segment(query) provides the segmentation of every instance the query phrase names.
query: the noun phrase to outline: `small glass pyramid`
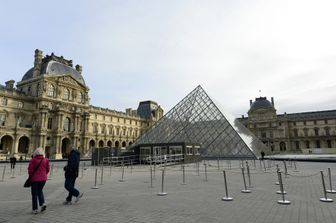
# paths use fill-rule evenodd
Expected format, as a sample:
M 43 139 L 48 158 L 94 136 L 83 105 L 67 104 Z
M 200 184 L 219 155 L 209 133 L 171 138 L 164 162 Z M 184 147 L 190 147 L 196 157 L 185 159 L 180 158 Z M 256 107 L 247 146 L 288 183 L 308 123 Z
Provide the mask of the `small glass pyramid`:
M 202 157 L 209 158 L 249 158 L 254 159 L 259 152 L 267 150 L 266 146 L 237 120 L 216 105 L 206 93 L 201 86 L 198 86 L 184 98 L 168 112 L 143 135 L 134 142 L 133 146 L 148 144 L 175 143 L 179 143 L 196 144 L 201 146 L 200 151 Z

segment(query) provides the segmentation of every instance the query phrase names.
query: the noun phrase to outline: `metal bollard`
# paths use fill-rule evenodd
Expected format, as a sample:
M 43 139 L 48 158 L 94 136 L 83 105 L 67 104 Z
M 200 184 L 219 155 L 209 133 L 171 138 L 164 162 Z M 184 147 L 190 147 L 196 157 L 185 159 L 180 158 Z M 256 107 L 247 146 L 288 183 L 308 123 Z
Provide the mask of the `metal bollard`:
M 282 180 L 281 171 L 278 172 L 280 186 L 280 190 L 282 191 L 281 195 L 282 193 L 282 200 L 278 200 L 277 203 L 280 204 L 287 205 L 291 203 L 290 201 L 285 199 L 285 196 L 283 184 Z
M 159 196 L 163 196 L 167 195 L 167 192 L 164 192 L 164 176 L 165 170 L 164 169 L 160 170 L 162 171 L 162 179 L 161 190 L 162 191 L 157 194 Z
M 11 177 L 9 178 L 13 178 L 11 179 L 15 178 L 15 168 L 13 168 L 12 171 Z
M 251 184 L 250 171 L 250 169 L 247 161 L 246 160 L 246 165 L 248 178 L 249 188 L 253 187 Z
M 328 168 L 328 174 L 330 189 L 325 191 L 328 193 L 336 193 L 336 190 L 333 190 L 332 187 L 331 172 L 330 168 Z
M 4 180 L 6 168 L 6 167 L 5 165 L 3 169 L 2 180 L 1 179 L 2 183 Z
M 246 184 L 245 176 L 244 171 L 244 167 L 240 168 L 242 169 L 242 173 L 244 185 L 244 189 L 240 191 L 243 193 L 251 193 L 251 190 L 248 190 Z
M 333 199 L 327 197 L 327 194 L 325 184 L 324 178 L 323 171 L 319 171 L 321 172 L 322 183 L 324 195 L 325 196 L 324 198 L 320 198 L 320 201 L 325 202 L 333 202 Z
M 279 166 L 280 165 L 276 164 L 276 170 L 278 178 L 278 180 L 276 183 L 275 181 L 275 185 L 279 185 L 279 176 L 278 172 L 280 172 Z
M 207 165 L 208 164 L 204 163 L 205 173 L 205 181 L 207 182 L 208 181 L 207 176 Z
M 120 178 L 119 182 L 124 182 L 124 164 L 122 167 L 122 171 L 121 180 Z
M 52 180 L 53 176 L 54 168 L 54 164 L 51 164 L 50 172 L 48 180 Z
M 101 180 L 100 185 L 103 185 L 103 179 L 104 167 L 102 163 L 101 168 Z
M 98 189 L 99 187 L 97 185 L 97 173 L 98 169 L 96 167 L 95 172 L 95 181 L 94 186 L 90 189 Z
M 277 170 L 278 179 L 280 187 L 280 190 L 275 192 L 277 193 L 275 194 L 287 194 L 287 193 L 285 190 L 284 192 L 282 178 L 281 179 L 281 174 L 280 170 Z M 284 201 L 284 198 L 283 199 Z
M 150 187 L 153 188 L 153 171 L 151 166 L 150 169 Z
M 185 167 L 183 164 L 182 166 L 183 180 L 184 181 L 180 184 L 182 185 L 186 185 L 185 180 Z
M 265 172 L 267 172 L 265 162 L 265 160 L 263 160 L 264 173 Z
M 297 169 L 296 161 L 294 160 L 293 162 L 294 166 L 294 170 L 292 171 L 296 172 L 299 172 Z
M 223 171 L 224 180 L 225 192 L 225 197 L 222 198 L 223 201 L 232 201 L 233 199 L 233 198 L 228 196 L 228 191 L 227 184 L 226 173 L 224 169 Z
M 286 161 L 283 161 L 284 165 L 285 172 L 285 176 L 287 179 L 287 173 L 288 175 L 287 168 Z

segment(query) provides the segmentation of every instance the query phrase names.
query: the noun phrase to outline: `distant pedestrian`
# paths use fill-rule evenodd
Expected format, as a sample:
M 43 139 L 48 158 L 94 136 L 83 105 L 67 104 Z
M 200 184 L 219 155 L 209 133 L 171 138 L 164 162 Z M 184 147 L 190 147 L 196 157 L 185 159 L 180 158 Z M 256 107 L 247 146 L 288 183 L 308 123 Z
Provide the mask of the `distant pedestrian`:
M 39 202 L 39 204 L 41 208 L 41 212 L 45 211 L 46 209 L 46 205 L 43 192 L 43 189 L 47 180 L 47 176 L 50 170 L 50 166 L 49 161 L 48 159 L 44 157 L 44 152 L 43 148 L 38 148 L 33 152 L 33 157 L 30 161 L 28 167 L 28 173 L 30 177 L 31 175 L 31 186 L 32 204 L 33 214 L 37 214 L 38 212 L 38 206 L 37 199 Z
M 265 155 L 264 151 L 261 151 L 261 159 L 264 160 Z
M 69 155 L 67 164 L 64 168 L 65 174 L 65 182 L 64 186 L 65 188 L 69 193 L 66 199 L 63 203 L 65 205 L 71 205 L 72 203 L 72 197 L 76 197 L 75 202 L 76 204 L 83 195 L 83 193 L 80 193 L 75 187 L 75 183 L 77 176 L 78 178 L 79 167 L 80 157 L 80 153 L 76 148 L 72 148 Z
M 17 160 L 15 156 L 13 155 L 10 159 L 11 169 L 15 169 L 16 162 Z

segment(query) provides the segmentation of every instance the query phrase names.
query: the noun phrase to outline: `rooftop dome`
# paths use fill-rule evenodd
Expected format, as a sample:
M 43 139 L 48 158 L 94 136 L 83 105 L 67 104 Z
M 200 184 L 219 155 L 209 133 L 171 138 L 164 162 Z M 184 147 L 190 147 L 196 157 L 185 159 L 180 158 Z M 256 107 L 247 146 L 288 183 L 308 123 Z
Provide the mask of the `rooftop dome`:
M 274 107 L 270 101 L 268 101 L 266 97 L 258 97 L 260 98 L 256 98 L 256 100 L 251 104 L 249 112 L 250 111 L 254 111 L 260 109 L 274 109 Z
M 52 52 L 51 56 L 47 55 L 48 56 L 44 57 L 41 63 L 41 67 L 40 74 L 43 75 L 70 75 L 81 84 L 85 85 L 85 81 L 84 81 L 83 77 L 79 71 L 72 67 L 72 61 L 70 60 L 66 60 L 62 57 L 59 57 L 55 56 Z M 34 70 L 34 68 L 30 68 L 25 74 L 22 79 L 22 81 L 24 81 L 33 78 Z

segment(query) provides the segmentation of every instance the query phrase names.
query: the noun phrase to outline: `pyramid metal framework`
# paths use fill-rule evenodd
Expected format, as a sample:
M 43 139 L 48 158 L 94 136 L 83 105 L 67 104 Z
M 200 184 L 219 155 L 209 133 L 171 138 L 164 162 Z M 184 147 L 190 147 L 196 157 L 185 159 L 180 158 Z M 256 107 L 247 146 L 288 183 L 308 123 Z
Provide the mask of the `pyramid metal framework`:
M 201 86 L 198 86 L 168 112 L 143 135 L 134 142 L 133 146 L 146 144 L 175 143 L 183 143 L 197 144 L 201 146 L 200 152 L 203 157 L 240 158 L 256 158 L 256 154 L 260 154 L 259 151 L 266 151 L 265 145 L 237 120 L 226 114 L 223 110 L 221 111 L 206 93 Z

